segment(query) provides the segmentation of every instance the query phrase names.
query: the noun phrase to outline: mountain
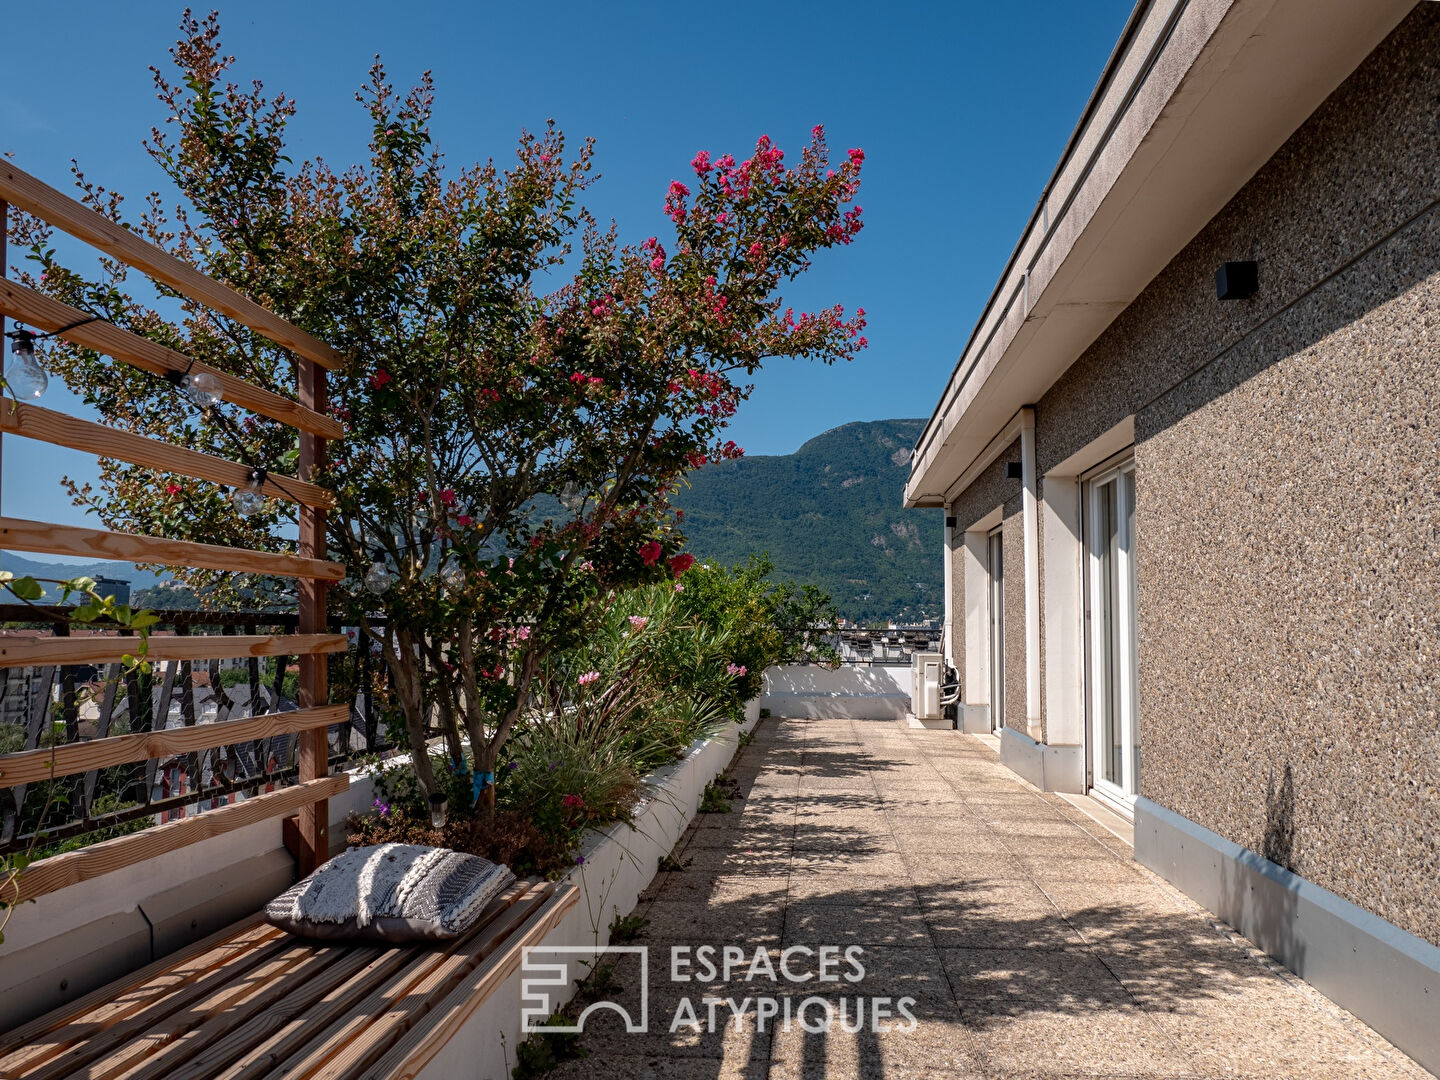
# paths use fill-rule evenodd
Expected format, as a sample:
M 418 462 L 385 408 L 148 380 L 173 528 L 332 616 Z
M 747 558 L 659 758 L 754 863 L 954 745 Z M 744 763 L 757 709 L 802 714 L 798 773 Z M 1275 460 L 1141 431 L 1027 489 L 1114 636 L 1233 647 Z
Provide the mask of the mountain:
M 0 551 L 0 569 L 10 571 L 17 575 L 48 579 L 71 579 L 81 576 L 96 578 L 105 577 L 130 581 L 133 595 L 160 582 L 169 581 L 169 576 L 141 570 L 130 564 L 116 561 L 100 560 L 88 563 L 46 563 L 7 551 Z M 48 594 L 42 602 L 55 602 L 57 586 L 44 584 Z
M 792 455 L 751 457 L 708 465 L 694 473 L 674 501 L 685 513 L 686 548 L 702 561 L 737 562 L 759 551 L 768 553 L 776 565 L 776 576 L 814 584 L 829 592 L 841 614 L 851 619 L 940 617 L 943 613 L 942 510 L 905 510 L 901 504 L 911 451 L 926 422 L 918 418 L 849 423 L 811 439 Z

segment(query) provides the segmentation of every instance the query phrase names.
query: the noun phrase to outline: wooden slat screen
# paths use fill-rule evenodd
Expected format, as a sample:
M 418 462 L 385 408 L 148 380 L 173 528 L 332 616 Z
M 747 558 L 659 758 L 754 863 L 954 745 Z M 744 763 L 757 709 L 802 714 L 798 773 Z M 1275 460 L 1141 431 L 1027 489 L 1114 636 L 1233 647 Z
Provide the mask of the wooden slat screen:
M 329 346 L 223 284 L 214 281 L 192 267 L 4 160 L 0 160 L 0 199 L 23 209 L 196 301 L 230 317 L 302 357 L 331 369 L 341 367 L 340 357 Z
M 344 567 L 326 559 L 325 512 L 334 497 L 314 482 L 324 464 L 327 440 L 343 435 L 343 427 L 327 413 L 325 369 L 340 367 L 340 356 L 322 341 L 6 161 L 0 161 L 0 333 L 7 315 L 43 332 L 56 332 L 76 345 L 157 375 L 202 370 L 219 376 L 225 401 L 299 430 L 301 450 L 298 477 L 269 476 L 263 492 L 299 504 L 299 551 L 293 556 L 0 517 L 0 546 L 27 551 L 295 577 L 300 587 L 297 634 L 150 635 L 146 658 L 166 666 L 161 694 L 167 704 L 178 678 L 186 723 L 177 729 L 146 719 L 152 729 L 111 737 L 106 729 L 90 742 L 77 742 L 74 730 L 65 746 L 0 756 L 0 793 L 10 787 L 22 801 L 25 785 L 58 776 L 77 776 L 76 784 L 92 785 L 98 769 L 146 761 L 149 784 L 157 758 L 182 755 L 195 771 L 205 750 L 292 735 L 298 737 L 298 784 L 163 825 L 41 860 L 10 882 L 11 902 L 38 896 L 275 815 L 300 812 L 303 871 L 328 855 L 328 798 L 349 786 L 346 775 L 329 776 L 328 727 L 349 722 L 349 705 L 327 706 L 326 655 L 346 649 L 345 636 L 326 633 L 326 583 L 343 578 Z M 296 401 L 196 363 L 181 353 L 101 320 L 73 326 L 85 313 L 5 278 L 4 224 L 12 204 L 279 344 L 294 355 L 298 380 Z M 252 467 L 29 404 L 6 402 L 0 410 L 0 431 L 217 484 L 245 485 Z M 299 658 L 301 709 L 203 725 L 193 722 L 192 664 L 224 657 L 277 657 L 277 688 L 288 656 Z M 135 650 L 135 638 L 115 634 L 69 635 L 61 622 L 52 638 L 0 633 L 0 669 L 39 666 L 53 677 L 71 665 L 114 663 Z M 125 679 L 128 708 L 150 715 L 150 688 L 154 675 Z M 106 691 L 112 703 L 119 684 L 112 679 Z M 252 668 L 252 698 L 259 672 Z

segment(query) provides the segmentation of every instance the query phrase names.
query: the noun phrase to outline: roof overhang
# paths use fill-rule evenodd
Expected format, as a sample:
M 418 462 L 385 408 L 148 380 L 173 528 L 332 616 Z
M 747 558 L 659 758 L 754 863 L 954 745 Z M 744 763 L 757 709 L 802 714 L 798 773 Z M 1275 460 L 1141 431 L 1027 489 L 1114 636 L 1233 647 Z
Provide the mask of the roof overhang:
M 911 507 L 944 506 L 957 495 L 956 485 L 1021 406 L 1035 402 L 1417 4 L 1410 0 L 1140 0 L 1037 207 L 915 448 L 904 504 Z

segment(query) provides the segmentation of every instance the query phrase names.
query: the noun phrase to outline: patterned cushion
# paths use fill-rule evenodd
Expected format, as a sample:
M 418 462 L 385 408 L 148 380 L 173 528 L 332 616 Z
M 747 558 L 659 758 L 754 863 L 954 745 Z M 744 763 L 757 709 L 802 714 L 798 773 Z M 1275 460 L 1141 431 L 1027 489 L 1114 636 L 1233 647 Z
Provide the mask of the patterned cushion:
M 335 857 L 266 906 L 264 916 L 270 923 L 300 936 L 323 940 L 379 940 L 393 942 L 451 939 L 462 934 L 476 922 L 489 902 L 516 879 L 509 869 L 476 856 L 445 849 L 392 843 L 353 849 Z

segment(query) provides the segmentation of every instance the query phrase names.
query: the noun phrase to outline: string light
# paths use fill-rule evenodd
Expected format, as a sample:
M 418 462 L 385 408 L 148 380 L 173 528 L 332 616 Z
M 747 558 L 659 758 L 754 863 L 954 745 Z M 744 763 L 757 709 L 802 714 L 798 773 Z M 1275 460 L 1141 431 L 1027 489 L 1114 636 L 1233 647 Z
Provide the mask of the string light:
M 48 375 L 36 359 L 35 344 L 38 335 L 24 329 L 18 329 L 6 335 L 12 339 L 11 356 L 4 366 L 4 376 L 6 384 L 17 399 L 40 399 L 48 387 Z
M 18 399 L 26 398 L 35 399 L 42 397 L 48 388 L 49 375 L 38 361 L 35 348 L 35 341 L 51 338 L 83 325 L 100 320 L 100 316 L 88 316 L 47 333 L 38 333 L 20 326 L 5 335 L 12 340 L 11 356 L 4 365 L 4 378 L 12 393 Z
M 463 588 L 466 583 L 466 574 L 459 562 L 452 553 L 441 570 L 441 579 L 448 588 L 457 590 Z
M 364 577 L 364 585 L 373 594 L 382 596 L 394 583 L 396 576 L 385 563 L 383 550 L 377 547 L 372 553 L 372 563 Z
M 236 512 L 243 516 L 252 516 L 264 508 L 266 498 L 262 490 L 267 478 L 267 471 L 261 466 L 252 469 L 248 475 L 246 485 L 231 492 L 229 498 Z
M 448 798 L 442 793 L 436 792 L 430 794 L 428 798 L 429 810 L 432 827 L 436 829 L 444 828 L 448 819 Z
M 165 372 L 164 377 L 190 400 L 197 408 L 205 409 L 223 402 L 223 386 L 218 376 L 208 371 L 191 372 L 196 360 L 191 358 L 185 370 L 172 370 Z

